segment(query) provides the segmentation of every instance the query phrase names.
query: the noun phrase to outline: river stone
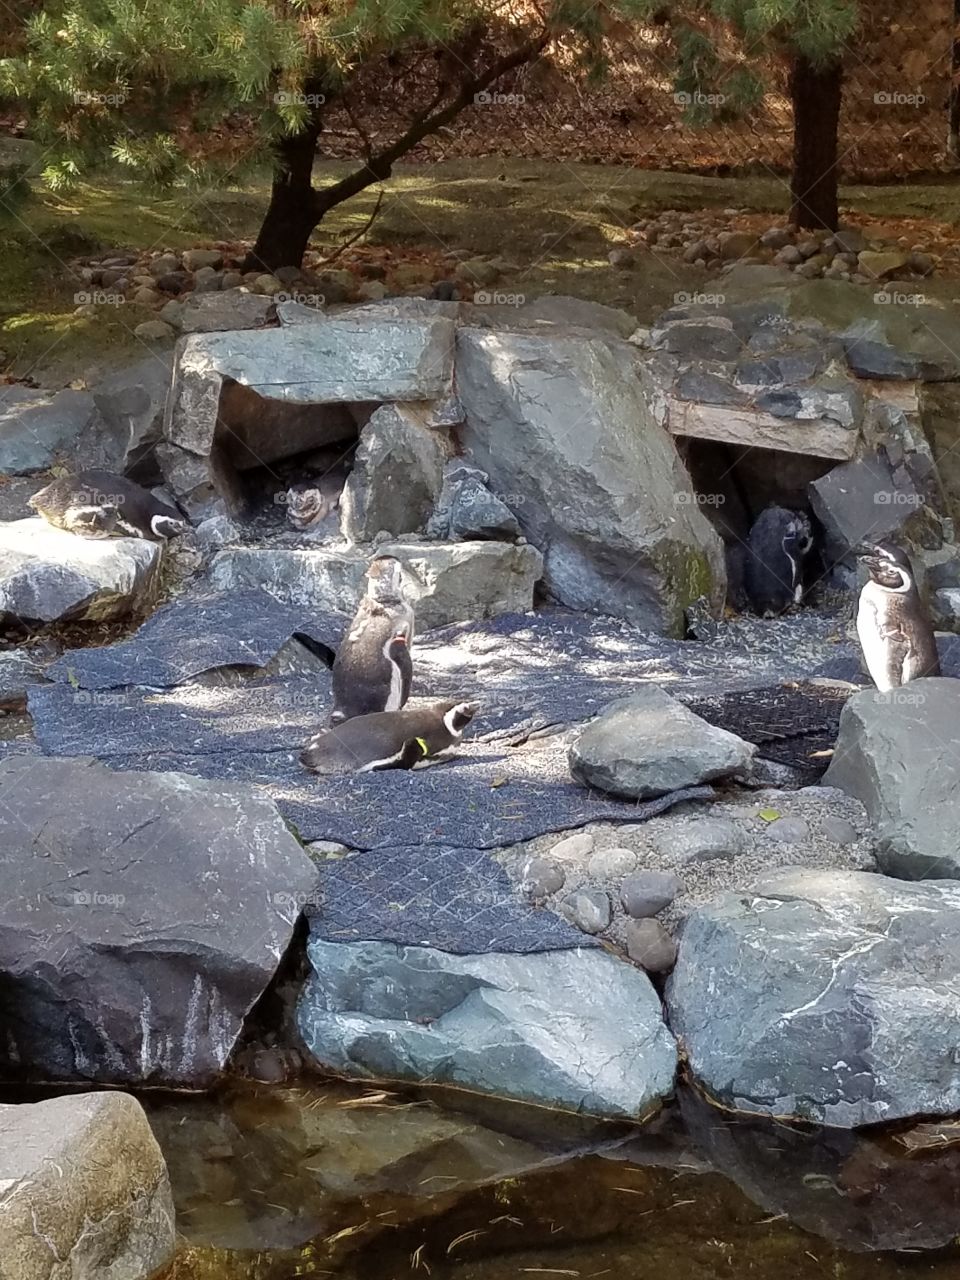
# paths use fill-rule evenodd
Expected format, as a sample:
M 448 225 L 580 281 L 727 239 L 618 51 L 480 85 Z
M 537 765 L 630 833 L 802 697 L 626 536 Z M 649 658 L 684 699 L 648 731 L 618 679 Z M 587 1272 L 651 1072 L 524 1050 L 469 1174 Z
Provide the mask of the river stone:
M 307 951 L 313 972 L 307 980 L 297 1010 L 298 1027 L 319 1068 L 354 1079 L 424 1081 L 589 1115 L 639 1118 L 672 1092 L 676 1063 L 675 1045 L 661 1018 L 659 999 L 646 976 L 601 950 L 560 950 L 527 954 L 456 955 L 426 947 L 377 942 L 333 943 L 311 936 Z
M 839 845 L 847 845 L 855 842 L 859 837 L 854 825 L 844 818 L 828 814 L 822 818 L 820 824 L 821 834 L 828 840 Z
M 718 606 L 725 586 L 723 554 L 719 539 L 696 503 L 687 474 L 668 435 L 654 419 L 635 368 L 636 349 L 616 339 L 558 326 L 539 332 L 460 328 L 457 338 L 457 388 L 466 416 L 460 437 L 469 460 L 488 474 L 492 489 L 511 506 L 511 495 L 523 495 L 515 510 L 524 536 L 544 553 L 544 584 L 547 595 L 559 603 L 625 618 L 650 630 L 682 635 L 685 607 L 704 594 Z
M 775 820 L 766 825 L 764 833 L 767 837 L 781 843 L 802 844 L 810 838 L 810 830 L 808 825 L 803 819 L 793 816 L 787 816 Z
M 621 901 L 628 915 L 636 919 L 641 919 L 655 916 L 671 904 L 682 888 L 682 882 L 673 872 L 645 869 L 627 877 L 621 887 Z
M 625 940 L 627 953 L 631 959 L 649 973 L 663 973 L 672 968 L 677 959 L 677 946 L 670 934 L 659 921 L 652 919 L 639 919 L 628 922 L 625 931 Z
M 950 1115 L 960 1110 L 960 1077 L 955 1064 L 960 1027 L 960 884 L 931 882 L 913 885 L 869 873 L 796 869 L 766 878 L 747 893 L 732 893 L 692 911 L 686 918 L 677 966 L 666 989 L 669 1017 L 695 1079 L 720 1103 L 731 1108 L 847 1128 L 922 1115 Z
M 584 862 L 594 849 L 594 836 L 589 832 L 577 832 L 556 843 L 550 850 L 551 856 L 559 861 L 580 864 Z
M 524 894 L 535 901 L 541 901 L 562 888 L 565 881 L 565 875 L 562 869 L 548 859 L 535 857 L 530 859 L 524 867 L 521 888 Z
M 13 758 L 0 761 L 0 882 L 17 888 L 0 899 L 0 1019 L 6 1030 L 0 1045 L 0 1073 L 46 1080 L 207 1087 L 223 1069 L 247 1014 L 273 977 L 303 903 L 313 894 L 316 870 L 269 800 L 247 785 L 214 783 L 176 773 L 115 773 L 90 758 Z
M 73 452 L 79 438 L 94 417 L 94 401 L 89 392 L 69 389 L 52 393 L 15 384 L 0 386 L 0 472 L 9 475 L 29 475 L 47 469 L 63 454 Z
M 0 522 L 0 616 L 9 615 L 31 623 L 50 623 L 62 620 L 103 621 L 126 617 L 145 608 L 152 596 L 161 559 L 161 544 L 130 538 L 100 540 L 83 538 L 56 528 L 38 516 L 11 522 Z
M 165 1162 L 140 1104 L 130 1094 L 102 1092 L 52 1098 L 39 1102 L 0 1106 L 0 1275 L 17 1280 L 52 1280 L 56 1277 L 102 1277 L 106 1280 L 147 1280 L 171 1262 L 176 1249 L 174 1207 Z
M 589 889 L 581 889 L 573 892 L 559 904 L 559 911 L 578 928 L 589 934 L 598 934 L 609 925 L 611 918 L 611 905 L 607 894 L 601 890 Z
M 734 857 L 745 850 L 745 834 L 733 820 L 721 818 L 700 817 L 691 819 L 676 819 L 654 837 L 654 844 L 659 855 L 672 861 L 684 863 Z
M 757 748 L 727 731 L 712 726 L 655 686 L 650 686 L 611 704 L 581 734 L 569 749 L 571 775 L 582 784 L 627 799 L 647 799 L 686 787 L 730 776 L 747 769 Z
M 423 532 L 441 492 L 445 452 L 437 436 L 399 405 L 385 405 L 375 411 L 360 434 L 353 465 L 341 496 L 341 527 L 345 536 L 353 542 L 371 541 L 381 531 L 395 536 Z
M 824 780 L 862 801 L 876 835 L 877 859 L 882 872 L 907 879 L 960 878 L 960 681 L 947 678 L 925 678 L 886 694 L 869 688 L 853 695 L 843 708 L 835 753 Z
M 220 250 L 195 248 L 186 250 L 182 256 L 183 266 L 188 270 L 195 272 L 205 268 L 209 269 L 220 268 L 223 264 L 223 254 Z
M 599 850 L 591 856 L 587 865 L 587 874 L 594 879 L 605 880 L 616 880 L 629 875 L 636 870 L 638 859 L 637 853 L 631 849 L 619 847 L 612 847 Z

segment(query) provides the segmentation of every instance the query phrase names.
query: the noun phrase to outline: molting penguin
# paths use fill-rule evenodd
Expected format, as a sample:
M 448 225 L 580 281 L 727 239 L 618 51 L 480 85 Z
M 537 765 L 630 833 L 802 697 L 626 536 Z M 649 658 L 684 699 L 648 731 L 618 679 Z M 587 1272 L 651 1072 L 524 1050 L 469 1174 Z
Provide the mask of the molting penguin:
M 466 727 L 479 709 L 478 703 L 444 701 L 433 703 L 425 707 L 358 716 L 314 736 L 301 753 L 300 761 L 307 769 L 322 775 L 367 772 L 398 768 L 409 769 L 422 760 L 460 742 Z
M 757 613 L 766 617 L 781 613 L 791 605 L 800 603 L 804 592 L 803 571 L 805 558 L 813 548 L 812 526 L 806 514 L 771 505 L 762 512 L 750 530 L 744 569 L 744 585 L 751 604 Z
M 403 595 L 402 566 L 394 557 L 380 557 L 371 563 L 367 572 L 367 593 L 361 601 L 347 634 L 339 648 L 333 665 L 332 684 L 334 699 L 331 723 L 337 724 L 356 716 L 396 711 L 404 706 L 409 696 L 412 682 L 412 661 L 409 648 L 414 632 L 414 611 Z
M 130 536 L 160 542 L 184 532 L 188 525 L 179 512 L 128 478 L 100 470 L 87 470 L 55 480 L 30 498 L 27 504 L 52 525 L 84 537 L 99 538 Z
M 888 542 L 881 542 L 859 549 L 858 558 L 866 567 L 871 577 L 860 593 L 856 627 L 867 668 L 878 689 L 885 692 L 918 678 L 941 675 L 934 630 L 918 592 L 910 559 L 902 549 Z
M 337 466 L 314 478 L 298 480 L 288 486 L 285 497 L 287 520 L 297 531 L 304 531 L 319 525 L 338 508 L 347 476 L 346 467 Z

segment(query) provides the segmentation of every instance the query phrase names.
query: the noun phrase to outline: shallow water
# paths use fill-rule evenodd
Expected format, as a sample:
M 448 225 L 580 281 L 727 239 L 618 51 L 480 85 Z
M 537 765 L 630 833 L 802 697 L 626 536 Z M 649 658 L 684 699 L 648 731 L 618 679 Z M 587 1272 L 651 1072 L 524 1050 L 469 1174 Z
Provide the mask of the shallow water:
M 177 1261 L 164 1280 L 290 1280 L 298 1276 L 330 1276 L 350 1280 L 391 1280 L 402 1277 L 466 1280 L 569 1276 L 697 1280 L 743 1274 L 762 1280 L 797 1280 L 827 1276 L 856 1280 L 921 1275 L 960 1280 L 960 1126 L 858 1135 L 727 1116 L 688 1091 L 642 1128 L 599 1123 L 449 1093 L 444 1099 L 312 1083 L 293 1087 L 231 1086 L 212 1098 L 148 1095 L 142 1098 L 169 1165 L 183 1242 Z

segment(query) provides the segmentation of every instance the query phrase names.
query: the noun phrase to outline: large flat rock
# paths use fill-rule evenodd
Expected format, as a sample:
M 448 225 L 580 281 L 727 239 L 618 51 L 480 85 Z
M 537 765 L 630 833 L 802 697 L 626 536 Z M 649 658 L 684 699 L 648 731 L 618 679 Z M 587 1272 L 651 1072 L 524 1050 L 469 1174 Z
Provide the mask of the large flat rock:
M 205 1087 L 222 1071 L 247 1014 L 272 977 L 304 900 L 313 892 L 315 869 L 268 799 L 247 787 L 230 787 L 175 773 L 116 773 L 94 760 L 11 757 L 0 762 L 0 882 L 17 887 L 0 902 L 0 1012 L 6 1032 L 0 1047 L 0 1072 L 19 1078 Z
M 27 622 L 50 623 L 63 620 L 103 621 L 126 617 L 144 608 L 151 600 L 162 555 L 161 544 L 130 538 L 102 540 L 86 539 L 56 528 L 39 517 L 0 523 L 0 615 L 10 615 Z
M 453 955 L 433 948 L 377 942 L 336 943 L 312 937 L 307 947 L 312 970 L 300 998 L 297 1015 L 300 1031 L 318 1066 L 353 1079 L 427 1081 L 595 1116 L 641 1118 L 672 1092 L 677 1048 L 662 1021 L 659 998 L 645 975 L 602 951 L 552 950 L 529 955 Z
M 903 883 L 870 873 L 796 870 L 769 877 L 747 893 L 731 893 L 692 912 L 685 922 L 677 965 L 667 986 L 668 1019 L 697 1081 L 721 1104 L 739 1110 L 848 1128 L 922 1115 L 951 1115 L 960 1109 L 960 1081 L 955 1060 L 960 1024 L 960 885 L 952 882 Z
M 854 695 L 844 707 L 836 750 L 825 780 L 861 800 L 876 828 L 879 864 L 887 873 L 912 880 L 934 878 L 960 879 L 960 681 L 944 677 L 918 680 L 884 694 L 871 688 Z
M 53 1098 L 33 1104 L 0 1105 L 0 1274 L 13 1280 L 60 1280 L 65 1277 L 117 1280 L 149 1280 L 172 1261 L 177 1246 L 172 1195 L 163 1157 L 139 1102 L 127 1094 L 102 1092 Z
M 761 448 L 838 460 L 849 460 L 853 455 L 859 439 L 856 427 L 822 416 L 797 419 L 778 416 L 745 406 L 724 406 L 670 397 L 667 403 L 667 427 L 673 435 L 721 442 L 743 448 Z
M 0 387 L 0 472 L 9 475 L 28 475 L 44 470 L 63 457 L 72 453 L 79 438 L 95 416 L 94 398 L 86 391 L 66 389 L 54 393 L 13 384 Z
M 546 326 L 544 332 L 460 328 L 457 337 L 457 389 L 467 417 L 460 435 L 469 459 L 489 475 L 491 488 L 515 512 L 527 539 L 543 552 L 545 589 L 552 600 L 577 609 L 597 610 L 665 634 L 682 635 L 684 608 L 703 594 L 718 603 L 724 592 L 725 572 L 719 539 L 697 506 L 688 477 L 668 433 L 655 421 L 634 366 L 636 350 L 612 337 Z

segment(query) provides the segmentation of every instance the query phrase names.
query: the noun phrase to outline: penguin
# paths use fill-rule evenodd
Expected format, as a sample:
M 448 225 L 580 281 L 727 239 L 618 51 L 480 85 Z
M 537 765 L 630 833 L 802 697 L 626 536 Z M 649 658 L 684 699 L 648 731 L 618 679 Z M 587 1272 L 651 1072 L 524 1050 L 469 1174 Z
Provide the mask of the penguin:
M 401 710 L 410 695 L 413 671 L 410 650 L 414 629 L 414 611 L 403 595 L 402 567 L 396 559 L 386 556 L 374 559 L 367 570 L 367 589 L 335 658 L 332 671 L 333 705 L 330 723 L 335 725 L 356 716 Z
M 346 467 L 335 467 L 317 477 L 295 481 L 287 487 L 285 499 L 287 520 L 297 531 L 304 531 L 319 525 L 338 508 L 347 476 Z
M 310 740 L 300 755 L 300 762 L 309 770 L 322 775 L 360 773 L 400 768 L 411 769 L 418 763 L 461 741 L 465 729 L 480 708 L 477 702 L 438 701 L 424 707 L 357 716 L 334 727 L 321 731 Z
M 126 477 L 102 470 L 89 470 L 56 479 L 29 499 L 27 504 L 52 525 L 87 538 L 102 538 L 127 536 L 156 541 L 163 541 L 184 532 L 188 526 L 178 510 L 153 496 L 150 492 Z
M 810 520 L 804 513 L 773 505 L 765 509 L 751 527 L 747 542 L 747 553 L 744 566 L 744 584 L 746 593 L 755 612 L 764 617 L 773 616 L 802 601 L 804 590 L 804 561 L 813 547 L 813 535 Z
M 937 676 L 941 674 L 934 630 L 918 591 L 910 559 L 902 549 L 889 542 L 879 542 L 858 549 L 857 559 L 868 569 L 870 577 L 860 594 L 856 628 L 868 671 L 878 689 L 887 692 L 920 677 Z

